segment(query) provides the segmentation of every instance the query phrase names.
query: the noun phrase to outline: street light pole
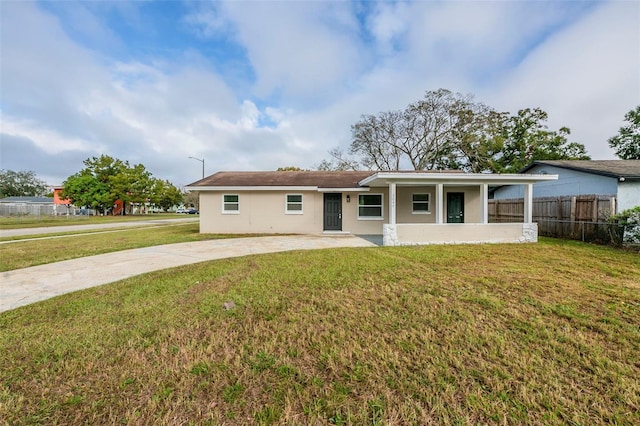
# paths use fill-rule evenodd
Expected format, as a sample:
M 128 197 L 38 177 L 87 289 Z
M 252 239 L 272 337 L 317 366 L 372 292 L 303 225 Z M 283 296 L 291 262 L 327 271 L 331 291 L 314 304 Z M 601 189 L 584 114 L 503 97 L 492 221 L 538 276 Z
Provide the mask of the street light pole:
M 190 156 L 188 158 L 196 160 L 201 162 L 202 164 L 202 179 L 204 179 L 205 175 L 205 160 L 204 158 L 200 159 L 195 157 Z

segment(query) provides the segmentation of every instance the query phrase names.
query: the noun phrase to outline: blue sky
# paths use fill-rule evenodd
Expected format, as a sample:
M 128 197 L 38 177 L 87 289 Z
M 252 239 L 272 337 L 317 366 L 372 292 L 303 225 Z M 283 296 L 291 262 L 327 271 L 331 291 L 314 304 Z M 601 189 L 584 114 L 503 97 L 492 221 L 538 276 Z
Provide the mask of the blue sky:
M 81 169 L 83 159 L 104 154 L 144 165 L 156 176 L 184 186 L 200 177 L 201 165 L 188 157 L 204 158 L 207 175 L 219 170 L 273 170 L 282 166 L 315 167 L 333 147 L 349 148 L 351 126 L 361 115 L 401 108 L 421 98 L 425 91 L 443 88 L 470 95 L 498 110 L 514 113 L 521 108 L 540 107 L 549 113 L 549 128 L 570 127 L 572 141 L 584 143 L 593 159 L 614 159 L 606 141 L 622 126 L 624 114 L 640 103 L 640 3 L 633 1 L 603 2 L 563 1 L 399 1 L 236 1 L 232 2 L 170 1 L 24 2 L 0 0 L 0 164 L 3 169 L 30 170 L 53 185 Z

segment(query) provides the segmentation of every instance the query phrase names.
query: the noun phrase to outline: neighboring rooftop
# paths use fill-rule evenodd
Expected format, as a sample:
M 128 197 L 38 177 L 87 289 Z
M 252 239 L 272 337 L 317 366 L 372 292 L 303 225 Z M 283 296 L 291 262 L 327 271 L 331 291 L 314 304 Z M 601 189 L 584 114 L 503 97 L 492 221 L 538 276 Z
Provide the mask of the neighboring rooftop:
M 0 202 L 5 203 L 20 203 L 41 204 L 53 204 L 54 200 L 50 197 L 26 196 L 9 196 L 11 197 L 0 198 Z
M 546 160 L 544 161 L 535 161 L 520 171 L 520 173 L 524 173 L 536 166 L 545 165 L 589 173 L 618 178 L 623 177 L 627 179 L 631 178 L 636 179 L 640 179 L 640 160 Z

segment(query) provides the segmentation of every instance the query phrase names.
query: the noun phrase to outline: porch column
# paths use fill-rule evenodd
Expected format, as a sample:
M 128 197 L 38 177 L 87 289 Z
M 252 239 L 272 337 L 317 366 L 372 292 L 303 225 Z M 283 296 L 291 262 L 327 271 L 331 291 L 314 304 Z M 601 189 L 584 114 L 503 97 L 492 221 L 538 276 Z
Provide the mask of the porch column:
M 533 218 L 532 210 L 533 206 L 533 184 L 525 184 L 524 191 L 524 223 L 533 223 L 532 217 Z
M 443 207 L 444 203 L 443 198 L 443 184 L 439 182 L 436 186 L 436 218 L 435 224 L 443 224 Z
M 488 223 L 488 184 L 483 184 L 480 186 L 481 206 L 481 223 L 486 224 Z
M 390 197 L 389 204 L 390 202 L 389 209 L 389 224 L 391 225 L 395 225 L 396 223 L 396 183 L 390 183 L 389 186 L 389 199 Z

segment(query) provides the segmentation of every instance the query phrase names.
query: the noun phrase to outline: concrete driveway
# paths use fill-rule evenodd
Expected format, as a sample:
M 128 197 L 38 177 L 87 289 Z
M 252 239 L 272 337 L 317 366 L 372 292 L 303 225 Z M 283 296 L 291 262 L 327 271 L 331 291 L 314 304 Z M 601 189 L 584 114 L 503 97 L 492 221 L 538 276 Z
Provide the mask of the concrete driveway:
M 376 247 L 375 243 L 359 237 L 350 235 L 338 236 L 301 235 L 293 236 L 256 237 L 171 244 L 123 251 L 81 258 L 0 273 L 0 313 L 5 311 L 74 291 L 113 282 L 133 276 L 157 270 L 211 260 L 256 254 L 298 250 L 322 249 L 344 247 Z

